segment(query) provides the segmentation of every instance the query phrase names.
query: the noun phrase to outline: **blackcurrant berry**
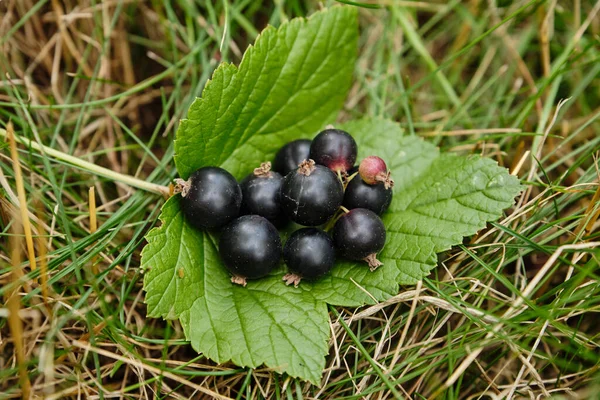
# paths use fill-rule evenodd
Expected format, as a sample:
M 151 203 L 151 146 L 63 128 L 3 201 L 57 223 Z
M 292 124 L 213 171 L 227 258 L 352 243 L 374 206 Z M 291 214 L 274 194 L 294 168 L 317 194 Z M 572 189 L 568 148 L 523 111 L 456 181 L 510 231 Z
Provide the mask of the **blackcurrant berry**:
M 210 229 L 222 226 L 229 222 L 238 216 L 242 200 L 242 193 L 240 187 L 234 177 L 224 169 L 217 167 L 203 167 L 193 173 L 186 182 L 178 178 L 177 183 L 182 193 L 182 208 L 188 222 L 199 229 Z
M 245 215 L 234 220 L 223 229 L 219 243 L 219 251 L 221 259 L 226 267 L 233 276 L 232 282 L 246 286 L 246 279 L 256 279 L 268 275 L 278 264 L 282 253 L 281 242 L 278 232 L 274 225 L 265 218 L 257 215 Z
M 312 280 L 321 277 L 331 270 L 335 262 L 335 249 L 332 239 L 322 230 L 315 228 L 303 228 L 296 231 L 290 236 L 285 245 L 283 251 L 283 257 L 290 273 L 286 274 L 283 278 L 287 285 L 293 284 L 297 287 L 302 279 Z
M 360 176 L 367 184 L 372 185 L 379 183 L 383 183 L 386 189 L 393 187 L 394 182 L 391 178 L 391 173 L 388 169 L 384 160 L 376 156 L 369 156 L 362 160 L 359 166 L 358 171 Z
M 344 193 L 342 184 L 337 175 L 324 166 L 316 165 L 313 160 L 306 160 L 296 170 L 291 172 L 285 177 L 281 190 L 281 203 L 284 211 L 291 220 L 301 225 L 314 226 L 323 224 L 332 217 L 342 203 Z
M 240 186 L 242 191 L 242 199 L 241 214 L 256 214 L 264 217 L 277 226 L 283 225 L 287 219 L 284 214 L 280 203 L 280 191 L 283 181 L 283 177 L 278 173 L 270 170 L 271 166 L 271 162 L 264 162 L 260 167 L 255 169 L 253 173 L 249 175 L 240 182 Z
M 279 150 L 276 155 L 273 166 L 273 170 L 279 173 L 283 176 L 287 175 L 290 172 L 297 169 L 299 164 L 303 161 L 309 158 L 311 140 L 307 139 L 300 139 L 288 143 Z
M 317 164 L 323 165 L 336 172 L 346 173 L 353 166 L 357 156 L 357 144 L 350 134 L 342 130 L 334 129 L 326 129 L 318 134 L 313 140 L 310 149 L 310 158 L 314 160 Z
M 382 250 L 385 244 L 386 236 L 385 226 L 380 218 L 372 211 L 366 209 L 358 208 L 350 211 L 339 218 L 334 227 L 333 232 L 333 239 L 337 250 L 344 256 L 353 260 L 363 260 L 368 263 L 372 271 L 382 264 L 376 257 L 377 253 Z
M 372 185 L 370 185 L 363 181 L 359 175 L 355 175 L 347 184 L 344 195 L 343 206 L 348 209 L 363 208 L 368 209 L 379 215 L 386 211 L 390 204 L 393 196 L 392 188 L 386 189 L 384 183 L 379 183 Z

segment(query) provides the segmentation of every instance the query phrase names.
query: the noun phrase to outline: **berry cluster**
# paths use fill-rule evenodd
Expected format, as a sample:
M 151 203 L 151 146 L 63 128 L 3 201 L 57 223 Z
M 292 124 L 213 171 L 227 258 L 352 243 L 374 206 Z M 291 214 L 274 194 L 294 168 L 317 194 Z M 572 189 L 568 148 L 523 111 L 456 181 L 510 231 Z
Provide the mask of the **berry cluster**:
M 179 180 L 178 185 L 182 195 L 182 209 L 187 220 L 198 229 L 214 229 L 223 227 L 219 243 L 219 253 L 224 265 L 232 275 L 232 282 L 245 285 L 247 279 L 258 279 L 270 273 L 278 264 L 282 256 L 290 272 L 282 278 L 288 284 L 298 285 L 301 279 L 314 280 L 328 273 L 335 263 L 336 253 L 353 260 L 365 260 L 373 271 L 382 263 L 375 256 L 384 247 L 386 235 L 385 226 L 379 217 L 391 203 L 393 182 L 384 160 L 375 156 L 366 157 L 356 168 L 357 146 L 351 135 L 344 131 L 331 128 L 320 132 L 313 141 L 303 139 L 291 142 L 282 147 L 276 155 L 272 171 L 270 162 L 264 162 L 238 184 L 234 177 L 224 169 L 216 167 L 203 167 L 192 174 L 188 181 Z M 278 229 L 287 225 L 290 221 L 307 227 L 294 231 L 282 247 Z

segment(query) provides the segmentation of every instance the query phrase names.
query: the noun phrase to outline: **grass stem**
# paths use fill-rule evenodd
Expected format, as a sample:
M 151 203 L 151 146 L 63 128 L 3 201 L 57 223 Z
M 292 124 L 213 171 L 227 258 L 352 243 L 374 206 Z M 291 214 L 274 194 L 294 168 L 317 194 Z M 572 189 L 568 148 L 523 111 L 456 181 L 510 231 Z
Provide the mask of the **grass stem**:
M 47 244 L 44 235 L 42 235 L 43 230 L 44 210 L 41 199 L 41 197 L 36 200 L 36 204 L 38 223 L 37 227 L 38 231 L 36 240 L 38 249 L 40 276 L 41 290 L 44 304 L 48 312 L 52 315 L 52 309 L 49 302 L 50 296 L 48 288 L 47 255 Z
M 22 245 L 22 239 L 21 224 L 17 216 L 14 223 L 10 240 L 11 263 L 12 267 L 11 272 L 11 278 L 14 288 L 5 294 L 6 306 L 8 309 L 8 323 L 12 338 L 18 371 L 22 397 L 24 399 L 30 399 L 31 385 L 28 375 L 27 366 L 27 359 L 24 346 L 23 325 L 20 316 L 21 305 L 19 297 L 20 282 L 23 276 L 20 253 Z
M 33 241 L 27 205 L 27 201 L 23 181 L 21 166 L 19 160 L 18 152 L 12 122 L 9 122 L 7 126 L 7 137 L 10 145 L 11 153 L 19 202 L 19 207 L 21 214 L 21 219 L 23 228 L 25 235 L 29 261 L 31 270 L 35 270 L 37 268 Z
M 132 187 L 167 197 L 169 196 L 169 187 L 144 181 L 135 177 L 119 173 L 83 160 L 73 156 L 40 144 L 26 138 L 18 137 L 18 140 L 24 145 L 56 158 L 78 168 L 108 179 L 123 183 Z M 6 130 L 0 128 L 0 136 L 4 137 L 9 136 Z M 24 222 L 29 220 L 24 218 Z M 9 132 L 11 128 L 9 123 Z M 15 169 L 19 168 L 15 165 Z M 16 134 L 14 137 L 17 138 Z M 15 149 L 16 152 L 16 144 Z
M 96 206 L 95 191 L 93 186 L 89 188 L 89 209 L 90 229 L 90 233 L 96 233 L 97 229 Z M 96 259 L 92 257 L 92 267 L 91 269 L 93 274 L 96 275 L 98 272 L 96 265 Z

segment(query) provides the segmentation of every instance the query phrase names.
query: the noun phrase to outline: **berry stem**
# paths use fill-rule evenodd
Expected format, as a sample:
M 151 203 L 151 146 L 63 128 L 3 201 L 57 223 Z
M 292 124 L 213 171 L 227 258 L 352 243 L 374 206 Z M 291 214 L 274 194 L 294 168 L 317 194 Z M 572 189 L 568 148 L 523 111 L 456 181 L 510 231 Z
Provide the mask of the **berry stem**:
M 40 144 L 32 140 L 15 135 L 16 139 L 25 146 L 39 151 L 44 155 L 48 155 L 65 162 L 73 166 L 78 168 L 112 180 L 120 182 L 136 188 L 167 197 L 171 194 L 169 187 L 156 184 L 139 179 L 132 176 L 119 173 L 83 160 L 74 156 L 62 152 Z M 0 128 L 0 136 L 5 137 L 7 134 L 5 130 Z
M 342 215 L 343 215 L 350 211 L 341 205 L 340 207 L 334 216 L 328 221 L 326 225 L 323 229 L 325 232 L 329 232 L 334 226 L 335 224 Z
M 345 191 L 348 185 L 352 180 L 353 179 L 360 173 L 357 171 L 351 175 L 346 177 L 343 183 L 344 187 L 344 191 Z
M 338 177 L 338 178 L 342 184 L 345 191 L 347 185 L 348 179 L 348 175 L 346 171 L 337 170 L 336 172 Z

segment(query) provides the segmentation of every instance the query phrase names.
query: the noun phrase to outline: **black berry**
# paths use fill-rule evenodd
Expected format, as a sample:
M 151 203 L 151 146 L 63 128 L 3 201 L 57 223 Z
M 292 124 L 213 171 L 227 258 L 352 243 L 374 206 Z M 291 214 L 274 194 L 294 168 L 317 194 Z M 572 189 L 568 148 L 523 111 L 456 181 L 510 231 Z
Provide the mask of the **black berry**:
M 290 236 L 285 245 L 283 251 L 283 257 L 290 273 L 286 274 L 283 278 L 287 285 L 293 284 L 297 286 L 301 279 L 314 280 L 324 275 L 331 270 L 335 262 L 335 249 L 332 239 L 322 230 L 315 228 L 303 228 L 296 231 Z
M 238 216 L 242 200 L 242 195 L 240 187 L 234 177 L 224 169 L 216 167 L 203 167 L 193 173 L 187 181 L 178 180 L 178 184 L 182 189 L 182 208 L 188 222 L 199 229 L 210 229 L 222 226 L 229 222 Z
M 339 218 L 334 227 L 333 234 L 334 244 L 341 255 L 353 260 L 365 260 L 373 270 L 383 264 L 376 257 L 377 253 L 382 250 L 385 244 L 386 236 L 385 226 L 380 218 L 372 211 L 366 209 L 358 208 L 350 211 Z
M 281 242 L 278 232 L 274 225 L 265 218 L 257 215 L 246 215 L 236 219 L 224 228 L 219 243 L 219 253 L 225 266 L 233 276 L 231 281 L 245 286 L 247 279 L 256 279 L 268 275 L 278 264 L 282 254 Z
M 307 139 L 300 139 L 288 143 L 281 148 L 276 155 L 273 166 L 273 170 L 279 173 L 283 176 L 287 175 L 290 172 L 297 169 L 300 163 L 309 158 L 311 140 Z
M 283 181 L 283 177 L 278 173 L 270 170 L 271 166 L 270 162 L 261 163 L 261 167 L 255 169 L 253 173 L 249 175 L 240 182 L 240 186 L 242 191 L 242 203 L 241 210 L 242 214 L 252 214 L 259 215 L 264 217 L 277 226 L 282 225 L 286 219 L 280 203 L 280 191 Z
M 281 203 L 284 211 L 291 220 L 299 224 L 307 226 L 314 226 L 323 224 L 332 217 L 342 203 L 344 193 L 342 184 L 337 175 L 324 166 L 316 165 L 313 160 L 307 160 L 299 167 L 285 176 L 281 191 Z
M 317 164 L 323 165 L 336 172 L 344 173 L 352 168 L 356 160 L 357 154 L 357 144 L 350 134 L 344 131 L 336 129 L 326 129 L 318 134 L 313 140 L 310 149 L 310 158 L 314 160 Z
M 390 204 L 393 196 L 393 192 L 391 188 L 387 189 L 386 188 L 384 183 L 379 182 L 373 185 L 368 185 L 357 173 L 347 184 L 344 195 L 343 206 L 348 209 L 363 208 L 368 209 L 379 215 L 386 211 Z

